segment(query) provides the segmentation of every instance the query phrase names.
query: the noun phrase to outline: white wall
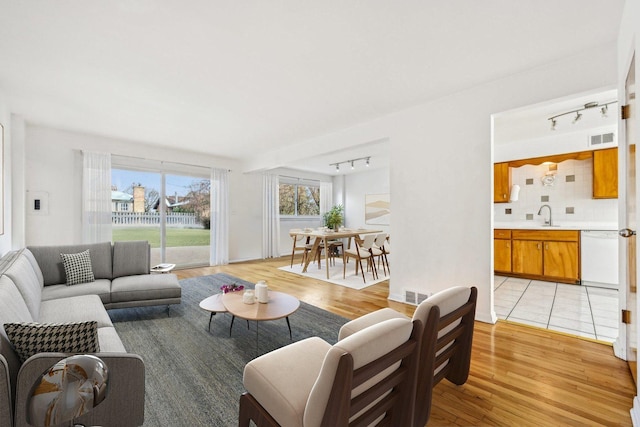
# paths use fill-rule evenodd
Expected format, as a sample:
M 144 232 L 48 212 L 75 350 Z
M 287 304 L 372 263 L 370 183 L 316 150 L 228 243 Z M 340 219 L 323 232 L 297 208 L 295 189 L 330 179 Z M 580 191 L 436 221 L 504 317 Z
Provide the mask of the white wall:
M 25 218 L 25 245 L 68 244 L 81 242 L 81 191 L 82 163 L 81 150 L 106 151 L 113 154 L 176 162 L 201 166 L 225 168 L 233 170 L 229 175 L 230 197 L 230 261 L 259 258 L 261 254 L 261 234 L 261 176 L 243 174 L 239 165 L 234 161 L 200 154 L 150 146 L 140 143 L 60 130 L 27 124 L 25 134 L 25 176 L 15 176 L 15 180 L 23 180 L 25 192 L 36 191 L 49 193 L 48 215 L 30 215 L 23 203 L 21 211 Z
M 12 201 L 11 157 L 11 150 L 12 146 L 10 113 L 5 103 L 3 102 L 4 98 L 2 91 L 0 91 L 0 123 L 4 128 L 4 147 L 0 147 L 2 154 L 3 162 L 0 166 L 0 185 L 2 185 L 2 193 L 4 201 L 0 200 L 0 208 L 3 209 L 0 219 L 4 221 L 3 226 L 4 233 L 0 237 L 0 256 L 11 250 L 12 240 L 12 217 L 11 213 L 12 209 Z
M 378 169 L 345 176 L 345 201 L 344 203 L 346 216 L 345 221 L 346 226 L 352 228 L 375 228 L 390 233 L 390 226 L 382 225 L 369 225 L 365 223 L 365 196 L 368 194 L 379 194 L 390 193 L 390 172 L 388 168 Z
M 392 196 L 394 272 L 390 282 L 390 299 L 403 300 L 403 290 L 408 288 L 430 293 L 455 285 L 475 285 L 479 289 L 477 320 L 494 322 L 496 318 L 493 308 L 493 246 L 492 242 L 493 210 L 492 196 L 493 176 L 493 148 L 491 142 L 491 116 L 496 113 L 615 84 L 617 75 L 608 65 L 616 61 L 615 44 L 609 45 L 483 85 L 468 89 L 417 107 L 354 126 L 345 130 L 309 140 L 295 146 L 322 147 L 327 151 L 387 138 L 391 141 L 390 187 Z M 254 159 L 252 168 L 268 167 L 269 162 L 276 162 L 282 151 Z

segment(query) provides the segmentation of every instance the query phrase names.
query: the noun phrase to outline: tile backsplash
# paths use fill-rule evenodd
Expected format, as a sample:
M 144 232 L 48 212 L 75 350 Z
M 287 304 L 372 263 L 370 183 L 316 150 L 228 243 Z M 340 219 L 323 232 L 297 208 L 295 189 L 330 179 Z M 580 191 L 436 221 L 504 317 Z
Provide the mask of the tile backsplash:
M 543 215 L 538 216 L 537 212 L 543 204 L 551 205 L 554 223 L 581 221 L 616 222 L 618 218 L 618 199 L 592 199 L 592 186 L 593 162 L 591 158 L 585 160 L 567 160 L 558 164 L 546 165 L 528 165 L 511 169 L 512 185 L 520 185 L 519 200 L 507 203 L 494 203 L 494 219 L 501 222 L 506 221 L 520 222 L 524 221 L 543 222 L 548 216 L 548 211 L 543 209 Z M 552 185 L 544 186 L 542 178 L 546 176 L 546 183 L 553 181 Z

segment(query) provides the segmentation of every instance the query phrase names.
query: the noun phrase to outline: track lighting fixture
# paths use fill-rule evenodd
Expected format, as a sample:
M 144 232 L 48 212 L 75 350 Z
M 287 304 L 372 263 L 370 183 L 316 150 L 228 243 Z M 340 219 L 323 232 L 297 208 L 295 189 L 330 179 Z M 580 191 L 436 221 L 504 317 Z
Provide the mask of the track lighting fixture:
M 370 163 L 370 156 L 366 156 L 368 157 L 363 157 L 359 158 L 346 160 L 341 162 L 331 163 L 330 166 L 335 166 L 336 173 L 340 171 L 340 164 L 344 163 L 348 164 L 350 163 L 352 171 L 354 168 L 355 170 L 355 162 L 362 160 L 365 160 L 365 166 L 369 167 Z
M 603 104 L 599 104 L 598 102 L 591 102 L 587 103 L 581 108 L 566 112 L 558 114 L 548 118 L 549 121 L 551 121 L 551 130 L 556 130 L 557 126 L 557 118 L 567 115 L 574 114 L 576 115 L 572 121 L 573 125 L 580 120 L 581 120 L 583 115 L 582 112 L 599 107 L 602 118 L 608 117 L 608 106 L 612 104 L 619 102 L 615 100 L 614 101 L 610 101 Z
M 576 115 L 573 121 L 571 122 L 574 124 L 582 118 L 582 114 L 580 112 L 576 112 Z

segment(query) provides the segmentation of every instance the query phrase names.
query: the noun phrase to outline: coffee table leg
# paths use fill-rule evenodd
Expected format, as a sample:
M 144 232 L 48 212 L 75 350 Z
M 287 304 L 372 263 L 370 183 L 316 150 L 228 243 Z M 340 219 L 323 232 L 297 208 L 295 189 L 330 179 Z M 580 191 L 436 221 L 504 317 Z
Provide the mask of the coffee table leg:
M 213 316 L 215 313 L 216 312 L 211 312 L 210 317 L 208 328 L 208 329 L 210 333 L 210 327 Z
M 232 321 L 231 319 L 230 328 L 229 335 L 231 338 L 231 333 L 234 320 L 235 320 L 235 316 L 232 316 Z
M 290 336 L 290 340 L 292 340 L 292 334 L 289 318 L 287 315 L 286 320 L 289 330 Z

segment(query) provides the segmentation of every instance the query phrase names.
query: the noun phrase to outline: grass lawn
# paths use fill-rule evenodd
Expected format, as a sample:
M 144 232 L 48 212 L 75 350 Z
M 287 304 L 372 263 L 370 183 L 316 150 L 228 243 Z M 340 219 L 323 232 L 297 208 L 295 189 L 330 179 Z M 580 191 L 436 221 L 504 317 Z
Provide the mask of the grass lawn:
M 210 243 L 210 230 L 206 229 L 176 228 L 172 228 L 166 227 L 166 239 L 167 247 L 194 246 L 208 246 Z M 152 248 L 156 248 L 160 247 L 160 229 L 156 227 L 113 227 L 112 235 L 114 241 L 148 240 Z

